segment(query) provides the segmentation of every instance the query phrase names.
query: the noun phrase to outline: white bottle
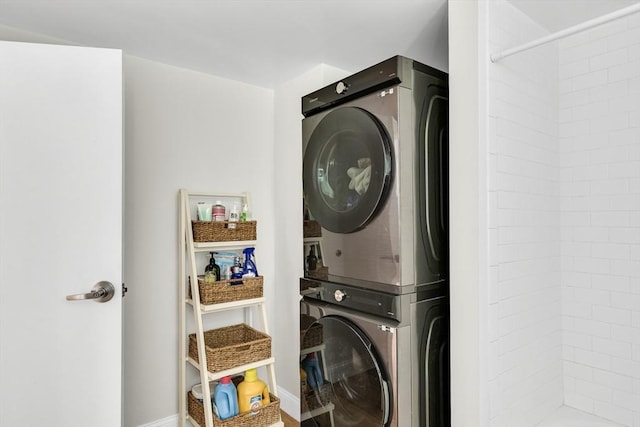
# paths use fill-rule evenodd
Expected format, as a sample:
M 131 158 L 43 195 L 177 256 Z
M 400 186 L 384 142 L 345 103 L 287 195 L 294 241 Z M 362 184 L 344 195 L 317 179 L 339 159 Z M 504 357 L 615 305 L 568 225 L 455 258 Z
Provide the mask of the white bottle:
M 236 228 L 236 224 L 239 220 L 240 215 L 239 212 L 238 208 L 236 204 L 234 204 L 231 209 L 229 215 L 229 229 L 234 229 Z

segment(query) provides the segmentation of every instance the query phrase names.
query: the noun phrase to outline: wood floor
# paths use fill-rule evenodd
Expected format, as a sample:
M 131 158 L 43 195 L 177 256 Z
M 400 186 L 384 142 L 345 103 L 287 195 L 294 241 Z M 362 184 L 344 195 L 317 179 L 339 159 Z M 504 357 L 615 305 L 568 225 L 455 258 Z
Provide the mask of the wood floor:
M 284 424 L 284 427 L 299 427 L 300 423 L 298 422 L 293 418 L 284 412 L 281 411 L 281 418 Z

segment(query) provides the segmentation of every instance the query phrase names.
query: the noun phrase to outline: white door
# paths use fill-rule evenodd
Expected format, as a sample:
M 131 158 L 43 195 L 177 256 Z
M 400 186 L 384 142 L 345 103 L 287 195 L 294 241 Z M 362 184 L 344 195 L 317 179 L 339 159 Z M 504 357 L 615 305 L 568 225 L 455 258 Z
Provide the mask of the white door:
M 0 42 L 0 426 L 112 427 L 121 425 L 122 227 L 122 53 L 117 50 Z M 115 287 L 115 295 L 109 302 L 99 303 L 89 300 L 67 301 L 66 295 L 87 293 L 99 281 L 110 281 Z

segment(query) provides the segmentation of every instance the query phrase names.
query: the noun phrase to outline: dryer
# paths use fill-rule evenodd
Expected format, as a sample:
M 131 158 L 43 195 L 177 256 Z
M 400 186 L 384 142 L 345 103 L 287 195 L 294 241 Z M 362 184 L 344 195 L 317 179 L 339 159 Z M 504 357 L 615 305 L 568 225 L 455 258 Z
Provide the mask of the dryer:
M 308 95 L 302 98 L 303 172 L 305 220 L 306 263 L 305 276 L 399 294 L 415 291 L 417 286 L 446 280 L 448 272 L 448 146 L 448 94 L 446 73 L 402 56 L 396 56 Z
M 301 283 L 302 300 L 300 305 L 301 365 L 305 369 L 305 362 L 310 356 L 318 364 L 318 374 L 313 382 L 308 379 L 315 374 L 310 372 L 301 392 L 301 427 L 450 427 L 448 320 L 448 301 L 443 283 L 423 286 L 418 292 L 396 295 L 340 284 L 312 280 L 302 278 Z

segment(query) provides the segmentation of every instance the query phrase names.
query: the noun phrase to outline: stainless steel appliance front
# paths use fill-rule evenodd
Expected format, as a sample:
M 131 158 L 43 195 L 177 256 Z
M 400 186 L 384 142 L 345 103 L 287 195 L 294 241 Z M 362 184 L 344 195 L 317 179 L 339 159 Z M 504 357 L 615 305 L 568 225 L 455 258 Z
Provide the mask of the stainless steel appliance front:
M 311 353 L 318 364 L 322 384 L 314 384 L 301 392 L 301 415 L 303 427 L 383 426 L 388 427 L 449 427 L 448 304 L 440 285 L 428 286 L 416 293 L 400 295 L 386 294 L 323 282 L 305 282 L 301 304 L 301 361 L 302 367 Z M 390 306 L 395 308 L 387 315 L 378 315 L 388 311 Z
M 338 100 L 316 111 L 311 111 L 303 121 L 303 180 L 306 215 L 305 224 L 318 224 L 316 235 L 305 234 L 306 242 L 305 257 L 318 257 L 318 263 L 306 263 L 305 275 L 394 293 L 413 292 L 417 285 L 445 280 L 447 275 L 447 108 L 446 74 L 401 57 L 396 57 L 344 80 L 345 87 L 357 86 L 360 81 L 368 82 L 383 72 L 394 74 L 396 78 L 386 82 L 393 85 L 366 91 L 359 95 L 351 93 L 351 100 Z M 313 101 L 323 97 L 326 88 L 306 97 Z

